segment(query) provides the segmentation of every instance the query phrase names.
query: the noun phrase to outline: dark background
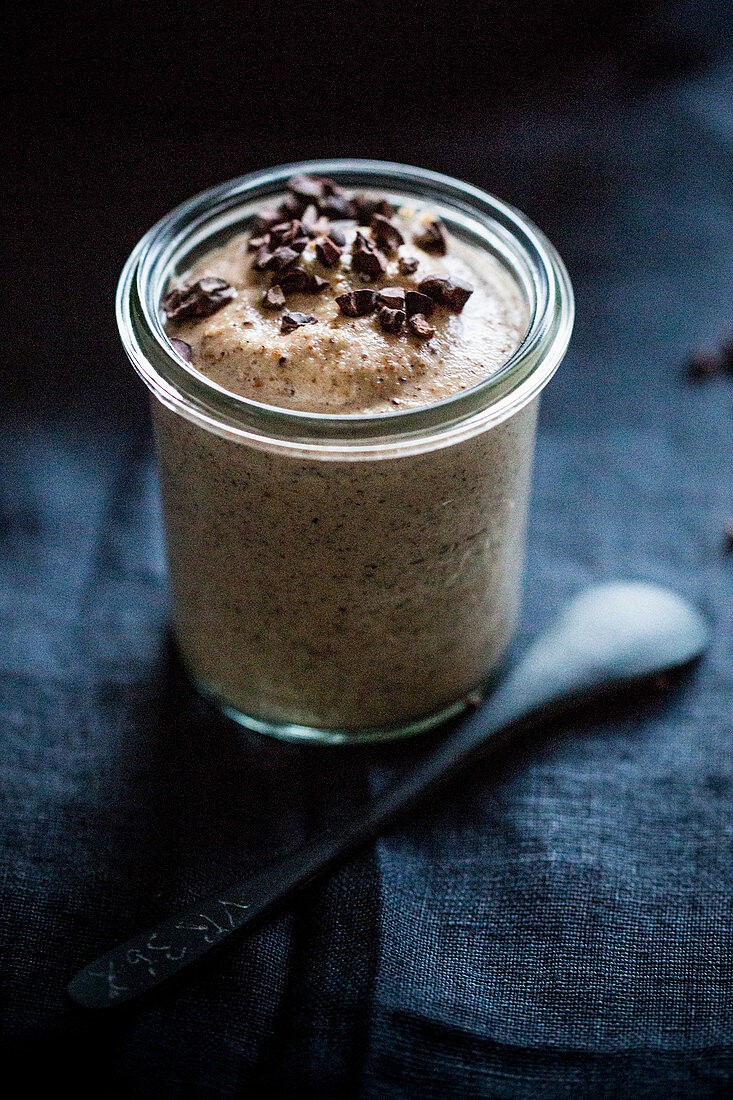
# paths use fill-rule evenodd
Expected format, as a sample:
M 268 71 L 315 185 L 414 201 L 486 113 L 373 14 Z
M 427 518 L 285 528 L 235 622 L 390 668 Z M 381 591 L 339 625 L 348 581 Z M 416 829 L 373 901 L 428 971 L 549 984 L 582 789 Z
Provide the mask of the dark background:
M 6 794 L 1 912 L 5 1050 L 24 1067 L 28 1087 L 42 1079 L 133 1096 L 415 1097 L 724 1096 L 731 1074 L 731 558 L 721 544 L 731 505 L 731 377 L 690 384 L 682 367 L 691 348 L 718 344 L 733 328 L 733 8 L 726 2 L 556 3 L 279 4 L 120 6 L 104 11 L 17 4 L 7 18 L 3 86 L 7 239 L 0 339 L 0 738 Z M 166 912 L 249 872 L 408 764 L 418 746 L 334 756 L 239 737 L 186 691 L 166 642 L 166 595 L 158 503 L 145 394 L 123 357 L 112 318 L 115 281 L 129 250 L 156 219 L 194 192 L 254 168 L 300 158 L 341 154 L 391 159 L 448 172 L 496 193 L 530 214 L 561 250 L 577 291 L 578 321 L 567 361 L 542 400 L 522 641 L 585 583 L 628 576 L 669 584 L 702 604 L 717 622 L 713 653 L 675 695 L 582 716 L 495 764 L 313 890 L 286 915 L 153 1004 L 98 1021 L 71 1010 L 63 986 L 79 965 Z

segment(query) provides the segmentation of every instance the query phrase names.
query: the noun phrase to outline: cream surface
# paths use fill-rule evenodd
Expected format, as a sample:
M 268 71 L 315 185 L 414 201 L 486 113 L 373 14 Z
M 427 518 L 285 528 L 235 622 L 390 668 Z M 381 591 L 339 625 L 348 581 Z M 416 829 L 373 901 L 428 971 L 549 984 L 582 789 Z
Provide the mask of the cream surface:
M 372 283 L 351 270 L 351 247 L 357 227 L 342 225 L 347 242 L 336 265 L 329 268 L 318 261 L 313 239 L 302 253 L 298 266 L 330 282 L 320 294 L 289 293 L 284 309 L 312 315 L 317 320 L 284 334 L 281 330 L 282 309 L 267 308 L 262 301 L 272 279 L 271 273 L 253 269 L 254 251 L 249 251 L 249 234 L 241 234 L 202 258 L 180 282 L 189 283 L 207 276 L 220 277 L 236 289 L 236 297 L 210 317 L 167 323 L 167 332 L 191 345 L 191 363 L 210 379 L 234 393 L 265 403 L 303 411 L 360 414 L 376 414 L 433 404 L 492 375 L 519 345 L 527 326 L 527 308 L 522 293 L 507 272 L 490 255 L 447 234 L 447 254 L 442 256 L 428 253 L 413 242 L 429 216 L 403 207 L 390 219 L 406 240 L 395 253 L 385 256 L 386 272 Z M 460 314 L 438 306 L 428 320 L 436 333 L 428 340 L 409 333 L 394 335 L 382 330 L 375 314 L 351 318 L 341 314 L 335 297 L 354 289 L 398 287 L 414 291 L 430 275 L 469 285 L 474 291 Z M 414 258 L 420 262 L 414 274 L 400 274 L 400 259 Z M 372 231 L 362 227 L 360 231 L 370 239 Z

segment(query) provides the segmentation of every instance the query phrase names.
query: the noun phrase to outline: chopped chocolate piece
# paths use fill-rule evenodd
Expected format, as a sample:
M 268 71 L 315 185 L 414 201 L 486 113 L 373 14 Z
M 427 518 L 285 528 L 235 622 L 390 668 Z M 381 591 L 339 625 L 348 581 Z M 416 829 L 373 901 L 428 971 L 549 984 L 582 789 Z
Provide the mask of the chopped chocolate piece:
M 298 174 L 290 178 L 287 183 L 287 188 L 291 193 L 307 203 L 313 203 L 318 204 L 324 193 L 322 180 L 318 177 Z
M 382 306 L 378 314 L 380 325 L 384 331 L 393 334 L 399 334 L 402 330 L 406 316 L 404 310 Z
M 254 260 L 253 259 L 252 267 L 257 270 L 266 270 L 269 266 L 273 257 L 273 253 L 271 252 L 268 244 L 263 244 L 258 250 Z
M 323 198 L 319 204 L 319 211 L 324 215 L 330 218 L 339 219 L 352 219 L 355 215 L 355 210 L 351 201 L 342 193 L 335 193 Z
M 342 248 L 346 245 L 346 236 L 340 227 L 334 223 L 329 223 L 326 235 L 328 235 L 333 242 L 338 246 Z
M 399 272 L 404 276 L 408 276 L 413 274 L 417 271 L 419 264 L 418 258 L 409 256 L 407 257 L 400 257 L 398 264 Z
M 372 312 L 376 306 L 376 292 L 366 289 L 357 289 L 336 297 L 336 301 L 342 314 L 351 317 L 361 316 Z
M 237 291 L 224 280 L 216 277 L 205 277 L 188 286 L 172 290 L 163 297 L 161 304 L 169 320 L 178 321 L 196 317 L 201 318 L 209 316 L 216 312 L 237 296 Z
M 276 221 L 282 221 L 294 218 L 299 218 L 302 214 L 307 204 L 306 200 L 302 199 L 298 196 L 292 194 L 285 197 L 278 206 L 278 216 Z
M 378 293 L 378 300 L 381 305 L 386 306 L 392 309 L 405 309 L 405 290 L 401 287 L 384 287 Z
M 279 246 L 287 246 L 300 254 L 307 246 L 309 239 L 305 227 L 302 221 L 298 219 L 293 220 L 274 226 L 269 233 L 269 246 L 274 249 Z
M 718 373 L 721 364 L 718 356 L 712 353 L 704 352 L 698 352 L 691 355 L 687 362 L 687 373 L 689 378 L 696 381 L 704 379 Z
M 447 308 L 453 312 L 460 313 L 463 309 L 473 292 L 473 288 L 467 285 L 450 281 L 450 286 L 446 288 L 443 294 L 443 303 Z
M 725 524 L 723 536 L 723 547 L 725 552 L 733 552 L 733 518 Z
M 258 251 L 260 248 L 269 244 L 270 238 L 269 232 L 263 235 L 251 237 L 248 242 L 248 251 Z
M 317 323 L 317 319 L 314 315 L 297 312 L 284 311 L 281 320 L 281 332 L 286 334 L 290 333 L 299 327 L 309 324 Z
M 281 285 L 276 285 L 269 288 L 264 296 L 262 305 L 268 308 L 277 309 L 282 307 L 285 303 L 285 295 Z
M 192 357 L 192 349 L 190 344 L 176 337 L 169 337 L 169 342 L 182 358 L 190 362 Z
M 341 249 L 329 236 L 325 236 L 318 239 L 315 246 L 316 255 L 319 261 L 326 267 L 333 267 L 339 260 L 341 256 Z
M 314 235 L 315 231 L 314 227 L 319 220 L 319 216 L 317 208 L 314 204 L 309 204 L 301 215 L 301 222 L 305 231 L 310 235 Z
M 333 180 L 327 177 L 318 177 L 323 191 L 323 195 L 345 195 L 346 193 L 342 187 Z
M 256 237 L 264 233 L 269 230 L 271 226 L 277 224 L 282 218 L 280 209 L 273 206 L 269 207 L 264 207 L 255 218 L 252 224 L 252 233 Z
M 284 294 L 300 293 L 313 294 L 319 293 L 330 285 L 327 280 L 315 275 L 299 267 L 294 267 L 273 276 L 273 283 L 279 285 L 282 289 Z
M 353 270 L 366 276 L 369 281 L 374 281 L 386 272 L 386 264 L 383 258 L 378 252 L 363 251 L 359 250 L 353 254 L 352 265 Z
M 435 334 L 435 330 L 428 322 L 425 316 L 419 312 L 407 318 L 408 327 L 412 333 L 422 339 L 429 339 Z
M 371 224 L 373 218 L 377 213 L 387 218 L 391 217 L 395 213 L 395 209 L 386 199 L 380 199 L 360 193 L 353 196 L 352 201 L 358 224 L 366 226 Z
M 278 223 L 271 227 L 269 232 L 270 242 L 273 246 L 289 244 L 292 239 L 302 233 L 302 223 L 299 219 L 296 218 Z
M 284 294 L 299 293 L 307 293 L 310 285 L 310 274 L 301 267 L 292 267 L 284 272 L 277 274 L 273 277 L 273 284 L 281 287 Z
M 422 233 L 414 236 L 414 243 L 427 252 L 439 255 L 445 255 L 447 250 L 447 244 L 445 234 L 442 226 L 440 222 L 436 220 L 425 224 Z
M 456 283 L 449 279 L 433 277 L 429 277 L 421 281 L 418 287 L 419 291 L 432 299 L 437 303 L 446 307 L 454 312 L 461 312 L 474 290 L 464 284 Z
M 417 314 L 421 314 L 428 316 L 432 313 L 435 307 L 434 301 L 425 294 L 415 291 L 407 291 L 405 298 L 405 306 L 408 317 Z
M 358 231 L 352 246 L 352 270 L 365 275 L 372 281 L 384 274 L 386 270 L 386 262 L 383 256 L 377 251 L 372 243 Z
M 387 218 L 380 214 L 375 214 L 371 222 L 371 226 L 377 245 L 388 253 L 394 253 L 404 242 L 404 238 L 398 229 Z
M 299 253 L 289 246 L 281 246 L 274 251 L 270 260 L 267 266 L 269 270 L 282 271 L 297 261 L 299 257 Z

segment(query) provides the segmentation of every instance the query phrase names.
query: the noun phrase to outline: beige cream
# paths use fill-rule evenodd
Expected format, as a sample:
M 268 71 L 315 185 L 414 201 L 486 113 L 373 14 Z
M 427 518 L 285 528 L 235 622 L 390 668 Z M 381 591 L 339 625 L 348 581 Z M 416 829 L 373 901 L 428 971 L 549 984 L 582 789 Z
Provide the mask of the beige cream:
M 375 283 L 365 283 L 350 270 L 354 226 L 346 229 L 347 243 L 339 264 L 329 269 L 317 261 L 314 242 L 303 252 L 299 266 L 329 281 L 331 287 L 321 294 L 288 294 L 286 309 L 314 315 L 318 321 L 285 334 L 280 331 L 281 311 L 265 308 L 262 299 L 272 277 L 251 267 L 255 254 L 248 250 L 249 235 L 237 235 L 224 247 L 208 254 L 186 276 L 186 282 L 215 274 L 237 289 L 237 298 L 209 318 L 168 325 L 169 332 L 192 345 L 192 362 L 211 380 L 240 395 L 268 404 L 314 412 L 373 414 L 427 405 L 475 384 L 494 373 L 519 343 L 528 323 L 525 303 L 514 281 L 489 255 L 450 237 L 446 256 L 429 255 L 411 242 L 421 227 L 420 215 L 394 217 L 406 241 L 395 254 L 386 257 L 387 272 Z M 375 314 L 354 318 L 341 315 L 335 297 L 353 288 L 401 287 L 412 291 L 428 276 L 447 277 L 470 286 L 474 290 L 461 314 L 439 308 L 429 317 L 436 335 L 426 342 L 409 335 L 394 336 L 382 331 Z M 417 258 L 420 264 L 413 275 L 401 275 L 398 262 L 405 257 Z

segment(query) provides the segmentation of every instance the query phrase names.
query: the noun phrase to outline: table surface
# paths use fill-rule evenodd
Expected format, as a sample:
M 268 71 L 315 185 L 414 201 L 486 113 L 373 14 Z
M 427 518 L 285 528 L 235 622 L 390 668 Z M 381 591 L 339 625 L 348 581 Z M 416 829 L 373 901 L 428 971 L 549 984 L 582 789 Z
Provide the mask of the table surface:
M 301 897 L 290 910 L 146 1004 L 95 1018 L 71 1007 L 64 986 L 81 964 L 175 909 L 249 874 L 410 765 L 430 742 L 350 751 L 281 745 L 236 731 L 187 690 L 170 650 L 158 492 L 145 395 L 123 361 L 110 316 L 114 280 L 127 251 L 152 220 L 196 188 L 257 165 L 237 158 L 231 139 L 207 178 L 156 170 L 134 140 L 101 157 L 94 143 L 19 152 L 27 161 L 12 262 L 23 287 L 35 287 L 13 315 L 1 384 L 0 741 L 3 761 L 2 902 L 4 1041 L 30 1078 L 98 1082 L 132 1096 L 499 1097 L 723 1095 L 731 1073 L 732 554 L 723 552 L 723 526 L 732 515 L 731 375 L 692 384 L 682 370 L 687 353 L 733 328 L 733 51 L 712 23 L 702 29 L 703 59 L 641 77 L 596 59 L 559 100 L 536 95 L 483 112 L 464 105 L 458 135 L 451 116 L 339 151 L 419 162 L 483 185 L 530 213 L 557 245 L 576 285 L 578 322 L 569 355 L 542 400 L 520 642 L 530 637 L 582 586 L 607 579 L 643 579 L 670 586 L 705 608 L 715 623 L 713 649 L 695 673 L 670 693 L 641 696 L 567 719 L 483 766 Z M 259 149 L 260 163 L 307 153 L 304 139 L 273 139 Z

